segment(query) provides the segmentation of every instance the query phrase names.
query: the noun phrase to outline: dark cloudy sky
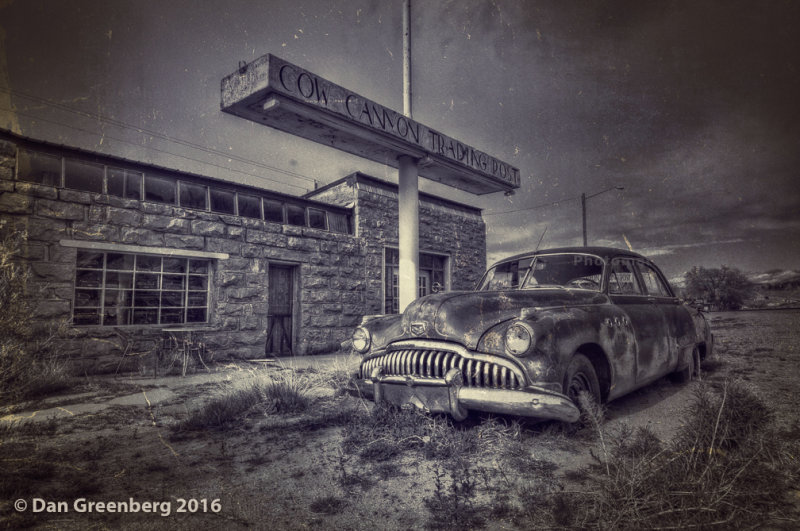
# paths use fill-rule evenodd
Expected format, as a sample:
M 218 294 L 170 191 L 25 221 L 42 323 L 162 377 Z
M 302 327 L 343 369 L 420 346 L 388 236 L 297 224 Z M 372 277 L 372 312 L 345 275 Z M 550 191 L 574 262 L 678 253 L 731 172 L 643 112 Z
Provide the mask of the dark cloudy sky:
M 775 268 L 800 269 L 800 63 L 800 1 L 624 1 L 414 1 L 412 6 L 414 119 L 515 165 L 521 170 L 523 187 L 512 198 L 497 194 L 477 197 L 423 181 L 423 189 L 485 208 L 489 260 L 535 246 L 546 227 L 544 246 L 581 244 L 580 195 L 625 186 L 588 200 L 589 242 L 633 248 L 654 258 L 673 277 L 694 265 L 732 265 L 751 272 Z M 49 2 L 0 0 L 0 126 L 39 138 L 298 194 L 357 170 L 396 181 L 396 171 L 219 112 L 219 81 L 243 62 L 270 52 L 391 108 L 402 110 L 401 0 L 167 2 L 142 0 Z

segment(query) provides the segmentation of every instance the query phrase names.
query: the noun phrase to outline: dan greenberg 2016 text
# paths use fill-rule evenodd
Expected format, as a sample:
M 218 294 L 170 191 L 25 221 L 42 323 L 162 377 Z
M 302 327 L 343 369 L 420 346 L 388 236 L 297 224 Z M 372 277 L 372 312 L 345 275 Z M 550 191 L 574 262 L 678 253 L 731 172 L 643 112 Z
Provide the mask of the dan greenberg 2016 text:
M 151 513 L 166 517 L 173 513 L 172 501 L 137 501 L 132 498 L 122 501 L 94 501 L 83 498 L 75 499 L 71 504 L 65 501 L 50 501 L 40 498 L 32 498 L 31 503 L 31 513 L 67 513 L 71 512 L 80 513 Z M 175 513 L 199 513 L 212 512 L 217 513 L 221 511 L 220 499 L 209 500 L 205 499 L 191 499 L 175 498 Z

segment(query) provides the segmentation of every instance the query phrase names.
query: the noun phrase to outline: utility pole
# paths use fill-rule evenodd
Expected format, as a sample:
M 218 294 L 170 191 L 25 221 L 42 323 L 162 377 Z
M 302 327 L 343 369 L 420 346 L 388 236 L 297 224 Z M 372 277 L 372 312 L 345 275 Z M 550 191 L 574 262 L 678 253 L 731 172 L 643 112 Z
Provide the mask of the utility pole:
M 587 199 L 594 197 L 612 190 L 624 190 L 624 186 L 618 185 L 613 187 L 606 189 L 588 196 L 584 193 L 581 194 L 582 223 L 583 242 L 583 246 L 587 248 L 587 220 L 586 203 Z

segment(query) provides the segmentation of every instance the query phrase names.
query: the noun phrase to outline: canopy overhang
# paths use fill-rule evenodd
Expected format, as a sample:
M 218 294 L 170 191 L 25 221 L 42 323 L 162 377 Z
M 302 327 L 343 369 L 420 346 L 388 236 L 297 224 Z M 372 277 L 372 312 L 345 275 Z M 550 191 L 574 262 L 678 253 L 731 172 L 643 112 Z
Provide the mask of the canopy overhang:
M 242 67 L 221 81 L 221 110 L 376 162 L 398 168 L 398 157 L 405 155 L 416 158 L 420 176 L 478 195 L 500 191 L 509 192 L 520 187 L 520 175 L 518 169 L 474 148 L 275 56 L 267 54 Z

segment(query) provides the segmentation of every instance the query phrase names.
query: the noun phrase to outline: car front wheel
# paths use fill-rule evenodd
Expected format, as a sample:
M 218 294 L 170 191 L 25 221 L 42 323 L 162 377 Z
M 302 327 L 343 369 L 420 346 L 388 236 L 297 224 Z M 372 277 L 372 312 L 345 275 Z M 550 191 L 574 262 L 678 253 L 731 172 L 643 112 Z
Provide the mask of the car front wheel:
M 581 392 L 586 392 L 591 396 L 596 404 L 600 404 L 601 399 L 599 382 L 592 363 L 583 355 L 579 353 L 574 355 L 567 369 L 564 386 L 564 392 L 576 405 L 580 405 L 578 398 Z

